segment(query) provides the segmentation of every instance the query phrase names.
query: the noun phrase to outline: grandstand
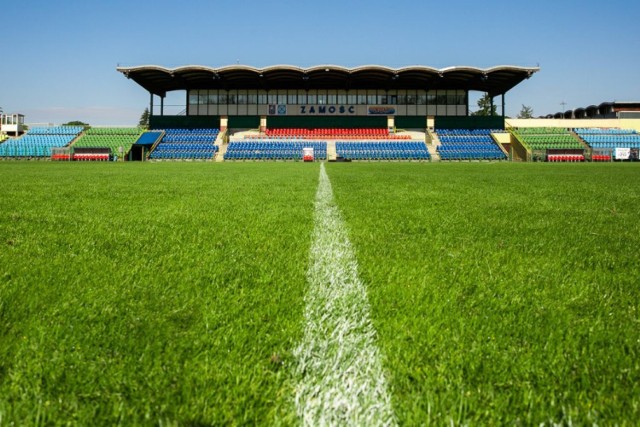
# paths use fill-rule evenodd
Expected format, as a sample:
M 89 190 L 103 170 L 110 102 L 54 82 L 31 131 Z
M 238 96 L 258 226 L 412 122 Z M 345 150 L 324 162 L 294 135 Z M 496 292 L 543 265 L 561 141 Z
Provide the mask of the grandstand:
M 517 141 L 521 143 L 525 148 L 531 151 L 533 160 L 564 161 L 572 162 L 585 160 L 585 146 L 576 135 L 570 132 L 567 128 L 555 127 L 531 127 L 523 128 L 511 129 L 511 132 Z
M 108 149 L 111 157 L 124 157 L 128 153 L 132 146 L 139 138 L 143 132 L 140 128 L 118 128 L 110 127 L 108 128 L 90 128 L 77 140 L 73 146 L 75 152 L 77 148 Z M 82 149 L 87 156 L 90 153 Z M 97 150 L 102 153 L 104 150 Z M 74 153 L 74 159 L 76 158 Z
M 501 66 L 483 69 L 472 67 L 451 67 L 440 69 L 423 66 L 395 68 L 373 65 L 350 68 L 334 65 L 321 65 L 307 68 L 285 65 L 258 68 L 241 65 L 222 67 L 189 66 L 170 69 L 158 66 L 118 67 L 118 71 L 150 93 L 150 124 L 152 129 L 192 129 L 217 127 L 228 134 L 243 133 L 242 140 L 232 139 L 229 146 L 221 142 L 219 160 L 276 159 L 300 159 L 306 141 L 314 142 L 315 158 L 332 160 L 338 157 L 375 160 L 430 159 L 436 150 L 427 145 L 426 131 L 436 123 L 445 123 L 445 128 L 473 128 L 487 129 L 504 128 L 504 107 L 501 117 L 469 117 L 469 91 L 479 91 L 489 94 L 492 104 L 495 97 L 502 97 L 502 106 L 507 92 L 537 72 L 537 67 Z M 507 157 L 494 142 L 483 146 L 478 143 L 463 153 L 455 150 L 450 152 L 474 158 L 501 159 Z M 186 102 L 184 115 L 170 116 L 164 114 L 164 102 L 167 92 L 184 91 Z M 150 158 L 180 158 L 174 146 L 164 139 L 152 152 Z
M 506 160 L 507 156 L 501 148 L 499 147 L 491 136 L 493 131 L 489 129 L 440 129 L 437 133 L 439 140 L 442 143 L 436 148 L 441 160 Z M 495 130 L 495 132 L 504 132 L 501 130 Z
M 153 148 L 148 159 L 155 160 L 199 160 L 213 159 L 220 148 L 216 143 L 220 129 L 167 129 L 164 133 L 162 140 Z M 159 134 L 156 131 L 155 135 Z
M 83 131 L 83 127 L 71 126 L 57 126 L 53 127 L 34 127 L 21 137 L 8 140 L 0 144 L 0 157 L 29 158 L 47 158 L 51 156 L 52 149 L 67 146 Z
M 637 158 L 637 152 L 640 148 L 640 135 L 635 130 L 631 129 L 601 128 L 577 128 L 573 131 L 591 148 L 593 153 L 591 157 L 593 161 L 608 161 L 613 160 L 622 156 L 619 149 L 627 149 L 636 151 L 635 156 Z M 629 154 L 625 154 L 625 160 L 629 158 Z
M 581 128 L 579 129 L 575 129 L 575 133 L 586 143 L 591 147 L 595 149 L 611 149 L 627 147 L 630 148 L 640 148 L 640 135 L 635 130 L 629 129 L 612 129 L 590 128 Z
M 559 149 L 580 149 L 584 148 L 568 130 L 563 128 L 523 128 L 514 130 L 513 133 L 521 139 L 527 146 L 534 150 Z
M 336 65 L 321 65 L 305 68 L 288 65 L 278 65 L 262 68 L 235 65 L 226 67 L 186 66 L 173 69 L 157 66 L 117 67 L 118 71 L 148 91 L 150 95 L 150 124 L 152 129 L 218 127 L 223 131 L 227 129 L 250 129 L 257 128 L 267 136 L 321 139 L 342 139 L 338 129 L 377 129 L 375 134 L 362 134 L 360 139 L 396 139 L 388 133 L 377 134 L 380 129 L 426 129 L 427 117 L 469 118 L 469 91 L 479 91 L 489 94 L 492 102 L 495 97 L 504 97 L 507 92 L 538 71 L 539 67 L 498 66 L 484 69 L 472 67 L 449 67 L 440 69 L 424 66 L 413 66 L 398 68 L 374 65 L 349 68 Z M 168 92 L 184 91 L 186 102 L 184 116 L 164 116 L 164 100 Z M 292 129 L 292 133 L 269 133 L 275 129 Z M 317 134 L 314 129 L 331 130 L 331 134 Z M 159 98 L 159 114 L 155 102 Z

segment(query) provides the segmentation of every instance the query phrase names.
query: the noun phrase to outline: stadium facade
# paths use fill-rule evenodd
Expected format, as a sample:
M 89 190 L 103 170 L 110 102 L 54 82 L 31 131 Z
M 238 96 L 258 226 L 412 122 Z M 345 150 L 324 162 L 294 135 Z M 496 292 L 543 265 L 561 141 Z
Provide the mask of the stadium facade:
M 176 68 L 147 65 L 132 67 L 117 67 L 118 71 L 148 91 L 150 95 L 151 122 L 153 127 L 184 127 L 257 128 L 264 129 L 268 127 L 332 128 L 380 127 L 425 128 L 429 118 L 447 118 L 449 124 L 455 123 L 457 118 L 467 118 L 469 114 L 469 91 L 486 92 L 492 98 L 501 97 L 502 117 L 492 118 L 496 123 L 485 123 L 482 127 L 503 127 L 505 94 L 514 87 L 538 71 L 538 67 L 498 66 L 486 69 L 460 66 L 439 69 L 425 66 L 413 66 L 398 68 L 372 65 L 350 68 L 333 65 L 320 65 L 308 68 L 285 65 L 279 65 L 261 68 L 238 65 L 216 68 L 201 66 L 187 66 Z M 165 116 L 164 111 L 164 99 L 170 91 L 185 91 L 185 116 Z M 160 97 L 160 110 L 154 109 L 154 97 Z

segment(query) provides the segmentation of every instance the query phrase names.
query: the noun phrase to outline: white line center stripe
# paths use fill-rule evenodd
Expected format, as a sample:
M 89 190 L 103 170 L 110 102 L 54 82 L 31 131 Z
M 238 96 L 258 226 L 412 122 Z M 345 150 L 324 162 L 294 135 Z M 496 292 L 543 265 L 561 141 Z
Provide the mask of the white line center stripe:
M 356 258 L 349 240 L 346 228 L 334 200 L 331 185 L 323 164 L 321 164 L 319 184 L 316 196 L 313 241 L 311 249 L 308 276 L 309 287 L 306 298 L 304 341 L 295 349 L 297 386 L 295 396 L 296 410 L 303 424 L 312 426 L 323 425 L 396 425 L 381 361 L 380 353 L 375 343 L 376 333 L 370 320 L 366 288 L 358 277 Z

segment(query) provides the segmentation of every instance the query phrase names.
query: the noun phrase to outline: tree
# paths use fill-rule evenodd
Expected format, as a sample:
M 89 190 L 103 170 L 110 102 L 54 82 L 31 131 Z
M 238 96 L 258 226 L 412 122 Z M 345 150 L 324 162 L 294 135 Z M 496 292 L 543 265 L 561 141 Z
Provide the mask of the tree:
M 496 107 L 494 104 L 492 107 L 492 102 L 491 98 L 487 92 L 478 100 L 477 104 L 479 109 L 475 112 L 470 115 L 475 116 L 497 116 Z
M 528 106 L 527 106 L 523 104 L 521 109 L 517 117 L 517 118 L 522 119 L 528 119 L 533 118 L 533 111 L 532 107 Z
M 148 108 L 145 108 L 145 109 L 140 118 L 138 126 L 141 128 L 148 129 L 149 127 L 149 123 L 150 113 Z
M 77 121 L 71 121 L 62 125 L 63 126 L 82 126 L 85 130 L 89 128 L 91 126 L 87 123 L 85 123 L 81 121 Z

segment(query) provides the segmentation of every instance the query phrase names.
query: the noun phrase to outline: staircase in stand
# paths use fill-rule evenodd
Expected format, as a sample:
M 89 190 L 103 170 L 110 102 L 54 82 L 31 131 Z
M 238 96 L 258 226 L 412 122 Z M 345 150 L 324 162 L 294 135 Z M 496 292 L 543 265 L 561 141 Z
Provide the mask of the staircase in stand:
M 337 157 L 336 145 L 336 141 L 334 140 L 328 140 L 327 143 L 327 160 L 335 160 Z
M 439 162 L 441 159 L 439 154 L 437 150 L 437 146 L 442 145 L 436 133 L 430 130 L 427 130 L 426 137 L 426 145 L 429 152 L 431 156 L 431 162 Z

